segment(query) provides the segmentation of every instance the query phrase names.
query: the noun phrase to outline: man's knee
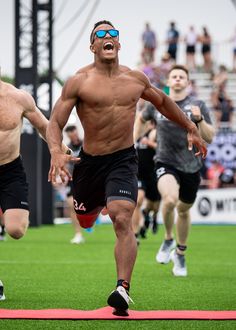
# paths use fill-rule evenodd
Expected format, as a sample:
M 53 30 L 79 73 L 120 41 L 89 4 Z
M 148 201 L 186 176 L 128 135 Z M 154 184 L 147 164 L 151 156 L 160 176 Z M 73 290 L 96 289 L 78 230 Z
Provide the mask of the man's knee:
M 182 219 L 188 219 L 190 215 L 190 209 L 192 205 L 191 204 L 189 205 L 182 205 L 181 202 L 178 206 L 177 204 L 177 210 L 178 216 Z
M 169 210 L 173 210 L 176 206 L 178 201 L 178 197 L 176 196 L 171 195 L 167 195 L 162 198 L 163 206 L 164 207 Z
M 122 213 L 118 213 L 113 219 L 113 222 L 114 226 L 117 231 L 126 231 L 132 228 L 131 223 L 131 218 L 129 217 L 125 214 L 121 212 Z
M 132 230 L 132 216 L 135 206 L 135 204 L 132 205 L 120 204 L 119 203 L 115 204 L 110 203 L 108 206 L 108 211 L 114 227 L 116 234 L 122 233 L 126 233 L 128 231 Z
M 6 232 L 13 238 L 18 240 L 18 239 L 22 238 L 25 234 L 28 227 L 28 221 L 19 221 L 21 222 L 15 221 L 6 221 L 5 228 Z
M 5 229 L 8 234 L 13 238 L 15 239 L 19 239 L 24 236 L 27 230 L 29 223 L 29 211 L 24 209 L 9 209 L 5 211 L 4 215 Z

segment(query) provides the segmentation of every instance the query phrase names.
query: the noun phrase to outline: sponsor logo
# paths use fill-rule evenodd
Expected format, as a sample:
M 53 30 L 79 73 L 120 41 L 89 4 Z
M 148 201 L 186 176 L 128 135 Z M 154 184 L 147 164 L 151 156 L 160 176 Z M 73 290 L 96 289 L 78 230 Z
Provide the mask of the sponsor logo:
M 23 205 L 28 205 L 28 202 L 21 201 L 20 203 Z
M 156 174 L 158 179 L 159 178 L 166 172 L 166 171 L 164 167 L 159 167 L 161 168 L 157 169 Z
M 191 104 L 186 104 L 184 107 L 185 110 L 190 110 L 191 112 Z
M 142 186 L 143 186 L 141 181 L 139 179 L 138 182 L 138 188 L 142 188 Z
M 131 192 L 129 191 L 120 189 L 119 192 L 119 193 L 124 194 L 131 195 Z
M 203 216 L 207 216 L 211 213 L 212 209 L 212 204 L 209 198 L 205 197 L 203 197 L 199 200 L 198 205 L 198 209 L 199 213 Z

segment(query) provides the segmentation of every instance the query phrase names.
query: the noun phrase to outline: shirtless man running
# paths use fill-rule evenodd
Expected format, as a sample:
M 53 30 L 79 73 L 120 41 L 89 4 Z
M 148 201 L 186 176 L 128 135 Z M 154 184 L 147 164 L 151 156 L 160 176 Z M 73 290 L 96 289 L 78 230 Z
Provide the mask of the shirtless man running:
M 51 154 L 51 167 L 49 173 L 49 181 L 55 182 L 58 173 L 64 181 L 66 176 L 70 176 L 67 169 L 68 156 L 63 153 L 60 147 L 62 139 L 62 130 L 65 125 L 74 106 L 76 106 L 78 115 L 84 128 L 84 138 L 83 147 L 80 153 L 80 161 L 75 165 L 73 174 L 74 200 L 74 207 L 79 222 L 82 227 L 91 227 L 96 219 L 101 209 L 106 206 L 114 227 L 116 235 L 115 257 L 117 269 L 117 287 L 108 298 L 108 304 L 114 308 L 114 315 L 128 315 L 128 309 L 130 298 L 128 294 L 131 276 L 136 257 L 137 247 L 135 236 L 132 227 L 132 215 L 136 204 L 137 194 L 137 158 L 133 143 L 133 128 L 137 102 L 141 98 L 152 102 L 161 113 L 188 131 L 189 149 L 194 143 L 199 150 L 198 154 L 206 155 L 205 144 L 199 135 L 196 126 L 188 119 L 171 99 L 159 90 L 151 85 L 147 77 L 141 72 L 119 65 L 118 54 L 120 49 L 119 34 L 110 21 L 101 21 L 95 24 L 90 37 L 90 48 L 94 55 L 94 62 L 79 71 L 67 81 L 63 88 L 61 96 L 56 103 L 49 122 L 47 137 Z
M 44 139 L 46 139 L 46 130 L 48 122 L 41 112 L 36 107 L 34 100 L 27 92 L 20 90 L 9 84 L 0 80 L 0 167 L 0 205 L 2 210 L 5 227 L 6 232 L 14 239 L 20 239 L 26 232 L 29 222 L 28 187 L 20 153 L 20 140 L 23 117 L 27 118 L 35 128 L 36 127 Z M 3 292 L 3 286 L 1 286 L 1 300 L 5 299 Z
M 0 80 L 0 167 L 0 206 L 2 210 L 4 223 L 6 232 L 14 239 L 20 239 L 25 233 L 29 224 L 28 186 L 24 169 L 20 153 L 20 141 L 23 118 L 27 118 L 30 122 L 38 131 L 46 141 L 46 132 L 48 121 L 36 106 L 35 102 L 30 94 L 22 90 L 16 88 L 12 85 L 4 82 Z M 65 154 L 69 149 L 62 143 L 62 149 Z M 73 160 L 73 157 L 68 155 L 68 158 Z M 4 296 L 2 293 L 2 300 Z

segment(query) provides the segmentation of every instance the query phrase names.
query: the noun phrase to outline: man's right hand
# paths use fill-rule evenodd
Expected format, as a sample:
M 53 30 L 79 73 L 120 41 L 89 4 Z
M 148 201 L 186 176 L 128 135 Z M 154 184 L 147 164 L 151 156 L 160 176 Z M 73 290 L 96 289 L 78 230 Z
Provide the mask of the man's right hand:
M 56 179 L 57 175 L 59 175 L 63 183 L 65 183 L 67 178 L 72 181 L 72 177 L 66 166 L 68 162 L 79 162 L 80 158 L 75 157 L 71 155 L 66 154 L 61 151 L 57 151 L 55 152 L 51 152 L 51 162 L 50 169 L 48 175 L 48 182 L 52 182 L 52 184 L 56 184 L 57 183 Z

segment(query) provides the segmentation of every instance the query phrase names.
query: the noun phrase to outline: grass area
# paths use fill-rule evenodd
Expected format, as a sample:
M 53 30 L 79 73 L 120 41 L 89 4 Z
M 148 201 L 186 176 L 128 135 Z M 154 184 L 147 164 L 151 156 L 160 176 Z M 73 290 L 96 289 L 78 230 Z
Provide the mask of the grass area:
M 60 226 L 47 226 L 29 229 L 25 238 L 19 241 L 15 241 L 9 238 L 6 242 L 0 242 L 0 278 L 3 282 L 5 287 L 6 301 L 0 303 L 0 308 L 19 309 L 44 309 L 53 308 L 96 309 L 106 305 L 107 296 L 116 284 L 115 265 L 113 255 L 114 234 L 111 225 L 101 225 L 96 227 L 93 233 L 85 233 L 86 243 L 79 246 L 70 244 L 69 240 L 73 234 L 70 224 Z M 163 230 L 162 226 L 157 236 L 149 233 L 148 239 L 141 242 L 138 257 L 133 276 L 131 291 L 131 296 L 135 302 L 131 309 L 144 310 L 175 309 L 182 310 L 186 309 L 195 310 L 236 310 L 236 227 L 230 226 L 193 226 L 189 242 L 189 249 L 187 253 L 187 261 L 189 276 L 185 278 L 176 278 L 171 275 L 171 265 L 158 265 L 155 260 L 155 255 L 163 236 Z M 119 329 L 236 329 L 236 321 L 53 321 L 19 320 L 0 320 L 0 329 Z

